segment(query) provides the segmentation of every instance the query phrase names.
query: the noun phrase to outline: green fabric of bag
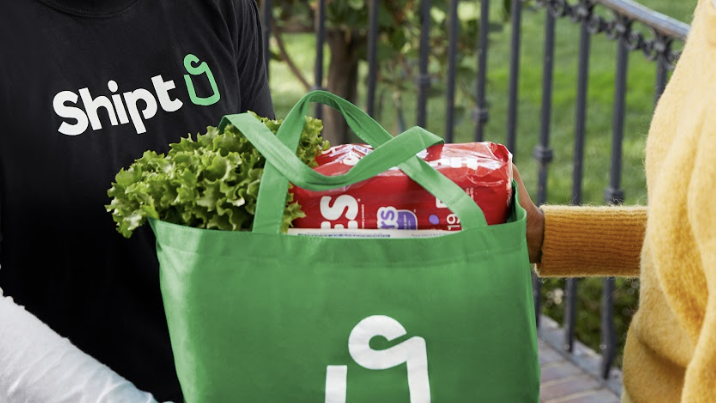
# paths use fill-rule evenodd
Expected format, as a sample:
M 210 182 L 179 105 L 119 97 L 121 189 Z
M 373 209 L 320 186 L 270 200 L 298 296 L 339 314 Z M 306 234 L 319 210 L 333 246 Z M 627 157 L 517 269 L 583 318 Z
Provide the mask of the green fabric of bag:
M 225 116 L 221 125 L 234 124 L 268 160 L 262 179 L 252 232 L 228 232 L 185 227 L 151 219 L 157 242 L 161 287 L 178 374 L 186 402 L 309 403 L 448 403 L 461 402 L 518 403 L 539 401 L 539 367 L 530 271 L 525 236 L 526 213 L 514 199 L 507 224 L 487 226 L 480 208 L 459 187 L 415 156 L 416 152 L 442 140 L 418 127 L 394 138 L 357 107 L 329 93 L 318 91 L 307 94 L 290 112 L 276 136 L 250 114 Z M 460 219 L 464 230 L 440 238 L 356 239 L 295 236 L 279 233 L 289 183 L 312 190 L 335 188 L 359 182 L 396 165 L 449 207 Z M 343 176 L 325 177 L 302 164 L 294 154 L 310 102 L 324 103 L 341 111 L 356 134 L 376 149 Z

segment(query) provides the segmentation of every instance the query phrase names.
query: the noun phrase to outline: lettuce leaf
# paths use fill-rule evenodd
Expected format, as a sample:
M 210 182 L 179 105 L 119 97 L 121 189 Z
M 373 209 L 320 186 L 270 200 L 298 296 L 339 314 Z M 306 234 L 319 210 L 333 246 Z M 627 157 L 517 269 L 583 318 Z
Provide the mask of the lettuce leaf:
M 208 127 L 206 133 L 197 135 L 195 141 L 190 135 L 171 145 L 167 155 L 147 151 L 127 169 L 121 169 L 107 194 L 112 199 L 106 210 L 111 213 L 120 233 L 129 239 L 135 229 L 145 224 L 148 217 L 176 224 L 199 228 L 238 231 L 251 229 L 255 212 L 259 186 L 266 160 L 241 133 L 240 129 L 228 124 L 222 133 L 215 127 Z M 330 144 L 321 137 L 323 126 L 321 120 L 307 117 L 296 154 L 303 162 L 312 167 L 316 166 L 315 157 L 328 148 Z M 293 199 L 293 195 L 288 193 L 282 228 L 285 233 L 296 218 L 306 217 L 301 208 Z M 258 117 L 272 132 L 276 133 L 282 122 Z

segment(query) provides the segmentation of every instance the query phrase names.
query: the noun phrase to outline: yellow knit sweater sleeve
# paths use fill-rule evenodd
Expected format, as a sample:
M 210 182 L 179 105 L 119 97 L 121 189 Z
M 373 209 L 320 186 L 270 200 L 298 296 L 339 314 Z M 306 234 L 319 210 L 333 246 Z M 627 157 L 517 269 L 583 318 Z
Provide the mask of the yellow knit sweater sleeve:
M 612 206 L 594 207 L 570 206 L 542 206 L 545 217 L 545 228 L 541 262 L 537 267 L 538 274 L 542 277 L 565 277 L 610 276 L 637 277 L 639 273 L 640 257 L 647 221 L 647 207 L 616 207 Z
M 716 206 L 716 169 L 713 164 L 716 153 L 716 117 L 711 113 L 704 125 L 697 148 L 697 153 L 688 193 L 688 219 L 697 248 L 699 262 L 695 265 L 683 265 L 683 269 L 670 275 L 691 279 L 696 278 L 705 279 L 705 287 L 697 288 L 689 285 L 698 281 L 690 280 L 686 289 L 682 290 L 679 296 L 686 302 L 696 300 L 704 309 L 691 309 L 691 315 L 686 318 L 699 332 L 694 340 L 695 344 L 692 361 L 687 368 L 681 402 L 696 403 L 716 402 Z M 709 106 L 712 110 L 716 104 L 713 93 L 709 93 Z M 702 273 L 691 273 L 689 269 L 701 268 Z M 716 20 L 716 9 L 712 15 Z

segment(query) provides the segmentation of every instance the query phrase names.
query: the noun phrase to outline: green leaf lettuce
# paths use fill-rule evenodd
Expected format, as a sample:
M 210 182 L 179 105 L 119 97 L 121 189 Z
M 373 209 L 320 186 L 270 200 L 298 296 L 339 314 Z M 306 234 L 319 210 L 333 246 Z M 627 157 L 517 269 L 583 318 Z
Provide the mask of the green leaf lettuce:
M 195 141 L 190 135 L 171 145 L 167 155 L 147 151 L 127 169 L 121 169 L 117 174 L 108 195 L 112 200 L 106 207 L 117 224 L 117 231 L 129 239 L 135 229 L 145 224 L 148 217 L 176 224 L 199 228 L 237 231 L 251 230 L 261 178 L 266 160 L 241 133 L 240 129 L 228 124 L 222 133 L 215 127 L 208 127 L 205 134 L 198 134 Z M 312 167 L 316 166 L 315 157 L 330 146 L 321 136 L 323 126 L 320 120 L 307 117 L 296 154 L 303 162 Z M 298 203 L 294 202 L 292 195 L 288 193 L 282 228 L 285 232 L 295 219 L 305 216 Z M 282 122 L 257 117 L 275 134 Z

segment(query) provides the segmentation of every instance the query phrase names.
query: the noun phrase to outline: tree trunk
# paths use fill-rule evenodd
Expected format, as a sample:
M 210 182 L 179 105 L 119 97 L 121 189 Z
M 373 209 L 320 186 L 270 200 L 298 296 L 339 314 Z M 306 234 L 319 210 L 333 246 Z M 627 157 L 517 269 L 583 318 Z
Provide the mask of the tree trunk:
M 363 38 L 359 35 L 337 30 L 332 30 L 327 33 L 327 42 L 330 49 L 331 57 L 329 66 L 327 90 L 353 103 L 357 102 L 358 67 L 359 59 L 359 51 L 365 44 Z M 323 118 L 324 126 L 323 137 L 329 140 L 332 145 L 351 143 L 350 131 L 344 118 L 341 114 L 330 107 L 323 107 Z

